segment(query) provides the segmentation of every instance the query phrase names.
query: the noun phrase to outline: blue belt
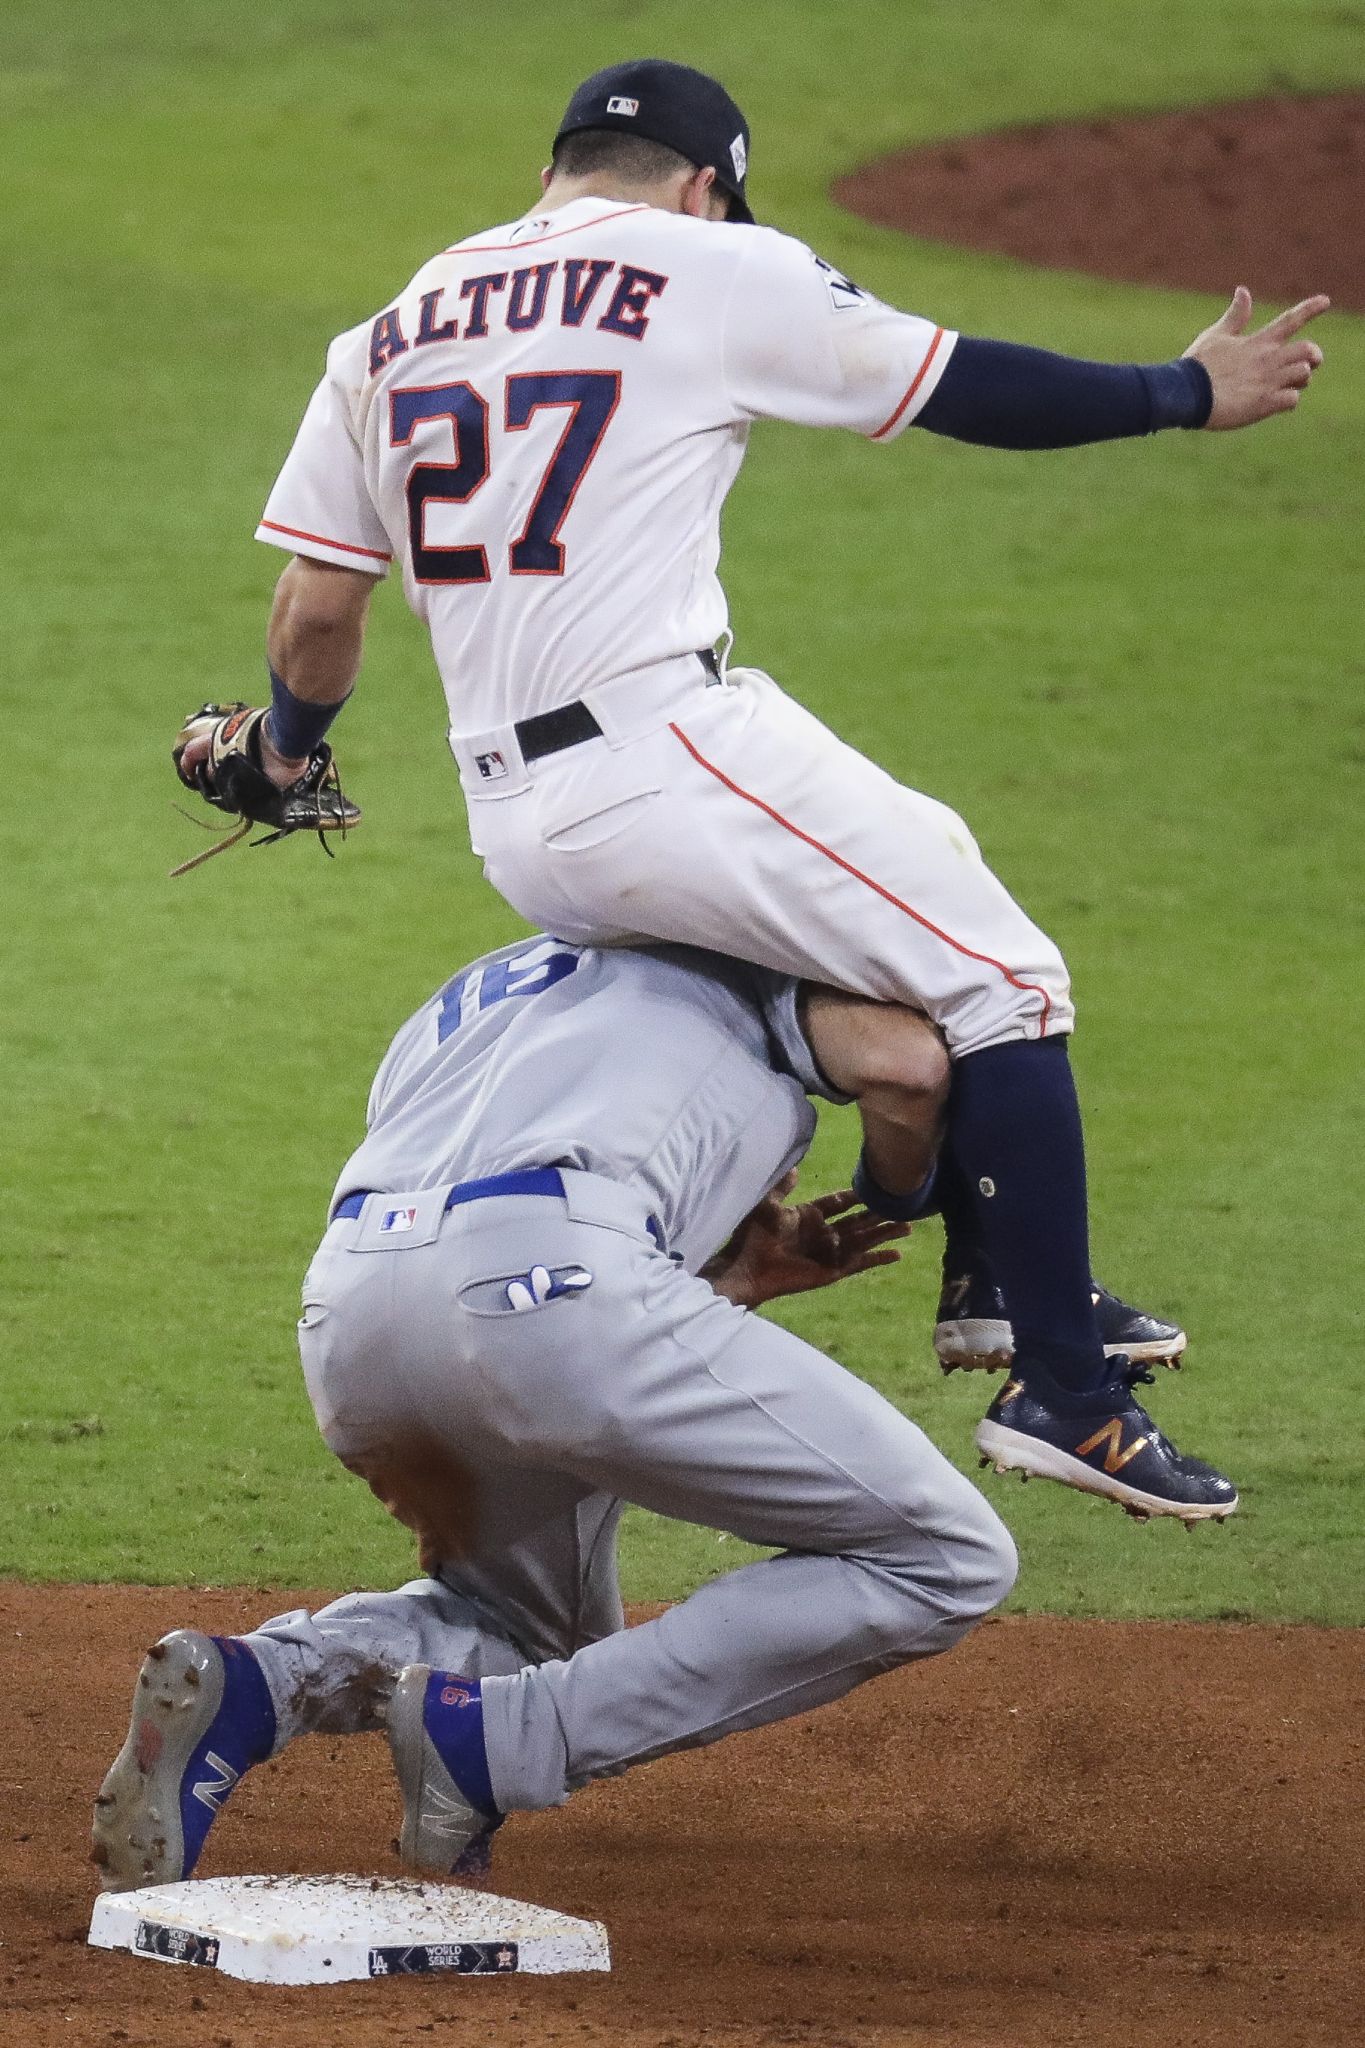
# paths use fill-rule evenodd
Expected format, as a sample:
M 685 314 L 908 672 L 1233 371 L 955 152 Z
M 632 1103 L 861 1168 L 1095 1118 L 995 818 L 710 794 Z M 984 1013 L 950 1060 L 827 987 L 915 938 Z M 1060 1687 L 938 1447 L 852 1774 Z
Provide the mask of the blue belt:
M 521 1170 L 457 1184 L 450 1188 L 444 1205 L 445 1211 L 467 1203 L 493 1197 L 523 1195 L 564 1197 L 563 1175 L 556 1167 Z M 332 1211 L 332 1220 L 358 1218 L 372 1190 L 360 1190 L 347 1194 Z

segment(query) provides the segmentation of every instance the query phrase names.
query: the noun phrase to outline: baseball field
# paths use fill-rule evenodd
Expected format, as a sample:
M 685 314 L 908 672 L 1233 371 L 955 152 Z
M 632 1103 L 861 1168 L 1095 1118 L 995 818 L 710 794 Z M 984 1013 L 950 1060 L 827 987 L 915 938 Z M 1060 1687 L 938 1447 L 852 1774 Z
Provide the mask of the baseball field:
M 1241 437 L 1191 435 L 1043 457 L 990 454 L 911 434 L 891 447 L 762 426 L 726 516 L 724 568 L 739 645 L 860 748 L 965 813 L 992 864 L 1068 955 L 1076 986 L 1099 1276 L 1190 1331 L 1189 1367 L 1149 1391 L 1156 1420 L 1237 1478 L 1243 1509 L 1224 1529 L 1141 1525 L 1059 1488 L 982 1478 L 1016 1535 L 1023 1566 L 1007 1617 L 934 1666 L 881 1681 L 826 1714 L 655 1766 L 504 1832 L 500 1885 L 609 1922 L 618 1968 L 603 1984 L 391 1985 L 286 1996 L 86 1951 L 88 1810 L 147 1640 L 178 1621 L 239 1628 L 316 1590 L 396 1583 L 412 1571 L 407 1539 L 316 1438 L 293 1347 L 297 1287 L 390 1032 L 460 962 L 520 930 L 469 854 L 431 656 L 396 587 L 379 598 L 361 687 L 335 737 L 365 825 L 331 863 L 309 841 L 231 855 L 169 882 L 202 835 L 172 807 L 169 738 L 196 704 L 261 695 L 264 615 L 282 559 L 250 535 L 333 334 L 384 304 L 431 250 L 524 210 L 570 87 L 595 66 L 651 50 L 715 70 L 753 122 L 752 203 L 882 296 L 966 331 L 1146 362 L 1177 354 L 1254 267 L 1196 287 L 1124 282 L 1122 237 L 1102 280 L 1030 241 L 1031 260 L 869 222 L 833 199 L 833 183 L 895 151 L 999 129 L 1365 89 L 1365 7 L 1305 0 L 896 0 L 541 6 L 117 0 L 63 10 L 10 0 L 0 28 L 8 383 L 3 530 L 6 983 L 0 1534 L 0 2020 L 17 2043 L 399 2041 L 726 2044 L 1342 2043 L 1365 2037 L 1358 2011 L 1365 1439 L 1359 1401 L 1365 1282 L 1360 833 L 1365 687 L 1359 620 L 1365 297 L 1317 324 L 1328 362 L 1299 413 Z M 383 1747 L 308 1742 L 247 1784 L 212 1839 L 204 1870 L 396 1869 Z M 966 1470 L 987 1383 L 935 1367 L 936 1226 L 921 1227 L 901 1264 L 780 1313 L 914 1416 Z M 628 1598 L 670 1601 L 745 1554 L 729 1539 L 634 1514 L 622 1544 Z M 1268 290 L 1293 271 L 1293 211 L 1278 188 L 1258 217 Z M 847 1180 L 854 1129 L 831 1111 L 804 1173 L 811 1193 Z M 1063 138 L 1050 162 L 1059 218 L 1084 211 L 1088 179 Z M 1319 176 L 1363 174 L 1346 116 Z M 1167 210 L 1169 239 L 1215 198 L 1196 179 Z M 1219 178 L 1264 175 L 1264 153 L 1232 145 Z M 1298 184 L 1305 216 L 1334 203 L 1314 175 Z

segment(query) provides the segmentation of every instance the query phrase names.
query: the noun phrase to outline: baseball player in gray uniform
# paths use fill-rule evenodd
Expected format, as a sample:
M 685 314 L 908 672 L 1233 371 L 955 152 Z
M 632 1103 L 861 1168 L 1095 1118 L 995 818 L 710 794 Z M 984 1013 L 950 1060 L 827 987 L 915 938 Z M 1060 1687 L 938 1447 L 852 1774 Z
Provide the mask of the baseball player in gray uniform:
M 781 1199 L 816 1127 L 812 1096 L 859 1104 L 866 1154 L 884 1187 L 908 1193 L 927 1179 L 938 1139 L 949 1064 L 937 1034 L 921 1016 L 687 949 L 589 950 L 541 937 L 504 948 L 460 972 L 399 1031 L 373 1083 L 366 1136 L 337 1179 L 327 1231 L 306 1277 L 300 1343 L 308 1389 L 326 1442 L 418 1535 L 428 1576 L 391 1593 L 354 1595 L 229 1639 L 180 1630 L 153 1647 L 139 1675 L 129 1735 L 96 1802 L 94 1857 L 111 1889 L 176 1879 L 192 1871 L 213 1818 L 244 1772 L 302 1732 L 387 1728 L 403 1796 L 402 1854 L 415 1868 L 477 1870 L 502 1815 L 555 1805 L 592 1778 L 832 1701 L 872 1674 L 948 1649 L 1009 1592 L 1017 1565 L 1009 1533 L 978 1491 L 880 1394 L 793 1334 L 749 1311 L 761 1300 L 886 1263 L 906 1225 L 849 1213 L 848 1195 L 792 1209 Z M 732 1571 L 642 1627 L 624 1629 L 614 1554 L 624 1500 L 778 1549 L 778 1556 Z

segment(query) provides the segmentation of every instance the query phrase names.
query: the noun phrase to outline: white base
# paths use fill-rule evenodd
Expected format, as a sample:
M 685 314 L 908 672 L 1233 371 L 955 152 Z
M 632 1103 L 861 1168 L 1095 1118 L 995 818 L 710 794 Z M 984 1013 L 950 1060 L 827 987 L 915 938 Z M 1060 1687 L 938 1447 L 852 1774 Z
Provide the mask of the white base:
M 339 1876 L 248 1876 L 188 1881 L 99 1896 L 88 1933 L 91 1946 L 124 1949 L 163 1960 L 212 1968 L 249 1981 L 286 1984 L 329 1983 L 382 1976 L 442 1972 L 461 1974 L 554 1973 L 610 1969 L 608 1941 L 603 1924 L 460 1886 Z

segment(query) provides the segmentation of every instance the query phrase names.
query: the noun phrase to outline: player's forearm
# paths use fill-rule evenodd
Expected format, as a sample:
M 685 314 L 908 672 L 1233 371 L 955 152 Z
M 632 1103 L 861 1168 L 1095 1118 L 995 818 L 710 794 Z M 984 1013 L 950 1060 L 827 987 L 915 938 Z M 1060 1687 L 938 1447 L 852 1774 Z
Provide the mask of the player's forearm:
M 278 581 L 267 634 L 267 651 L 271 669 L 284 679 L 295 697 L 312 704 L 339 705 L 351 691 L 362 663 L 365 624 L 375 580 L 358 572 L 294 558 Z
M 355 683 L 362 661 L 365 624 L 374 580 L 355 572 L 296 557 L 286 568 L 277 586 L 266 638 L 272 688 L 272 706 L 262 737 L 283 764 L 309 757 L 319 745 Z
M 878 1187 L 896 1197 L 910 1196 L 923 1185 L 933 1168 L 943 1133 L 943 1104 L 939 1101 L 892 1088 L 868 1091 L 857 1104 L 863 1130 L 862 1163 Z
M 1207 423 L 1213 401 L 1213 387 L 1204 365 L 1192 358 L 1151 366 L 1094 362 L 998 341 L 961 336 L 935 390 L 915 421 L 916 426 L 955 439 L 1008 450 L 1041 450 L 1149 434 L 1170 427 L 1199 428 Z

